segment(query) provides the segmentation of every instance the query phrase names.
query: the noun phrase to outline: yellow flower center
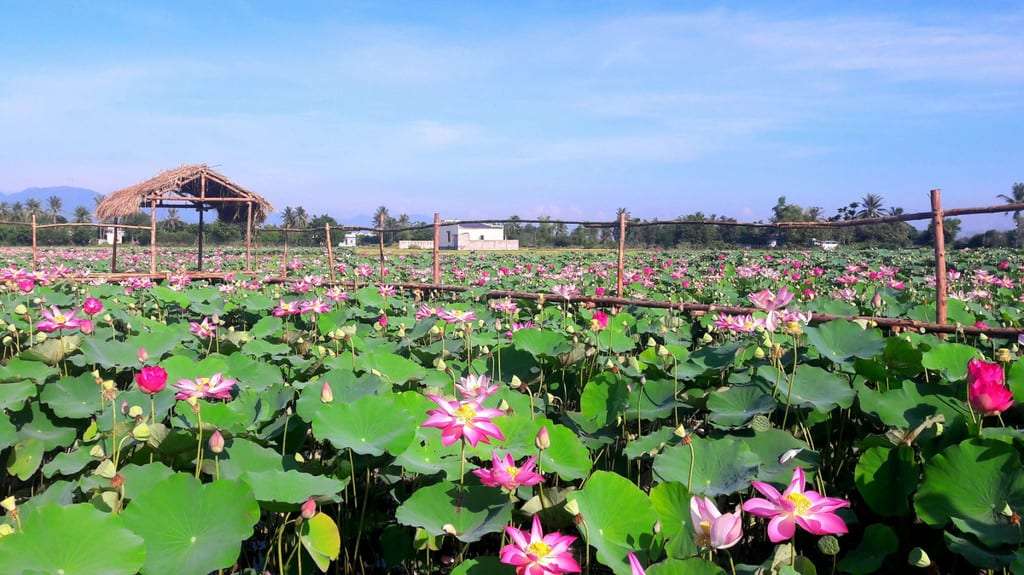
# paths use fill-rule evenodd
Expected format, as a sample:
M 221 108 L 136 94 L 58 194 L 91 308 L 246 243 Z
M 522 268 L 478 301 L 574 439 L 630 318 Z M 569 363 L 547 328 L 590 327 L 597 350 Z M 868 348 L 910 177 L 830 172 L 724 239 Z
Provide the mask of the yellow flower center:
M 472 405 L 467 403 L 462 405 L 457 409 L 456 409 L 454 414 L 460 424 L 465 424 L 473 420 L 476 416 L 476 411 Z
M 551 547 L 542 541 L 538 541 L 530 544 L 527 548 L 527 553 L 532 555 L 538 559 L 544 559 L 551 551 Z
M 505 470 L 512 478 L 516 477 L 520 470 L 517 467 L 513 466 L 507 466 Z
M 706 533 L 710 533 L 711 529 L 711 524 L 709 521 L 705 520 L 700 522 L 700 528 L 702 532 Z
M 786 496 L 787 499 L 793 503 L 795 507 L 794 511 L 796 515 L 802 515 L 808 512 L 812 504 L 811 500 L 801 493 L 793 492 Z
M 65 315 L 61 314 L 57 314 L 53 316 L 56 323 L 65 323 L 67 319 Z
M 196 381 L 198 385 L 198 390 L 204 390 L 209 387 L 210 379 L 205 377 L 199 377 Z

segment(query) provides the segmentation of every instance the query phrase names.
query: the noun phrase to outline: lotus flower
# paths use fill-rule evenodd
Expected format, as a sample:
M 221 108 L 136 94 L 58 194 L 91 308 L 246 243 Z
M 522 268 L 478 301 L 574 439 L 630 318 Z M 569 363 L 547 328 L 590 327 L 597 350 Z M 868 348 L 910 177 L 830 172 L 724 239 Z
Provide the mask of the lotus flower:
M 793 300 L 793 295 L 786 287 L 782 287 L 776 294 L 768 290 L 763 290 L 747 296 L 753 304 L 758 308 L 765 311 L 772 311 L 780 309 L 789 304 Z
M 182 379 L 172 386 L 177 390 L 175 398 L 179 400 L 204 399 L 223 399 L 230 400 L 232 390 L 237 382 L 231 379 L 225 378 L 220 372 L 209 378 L 199 377 L 194 380 Z
M 806 477 L 803 469 L 798 467 L 794 471 L 791 482 L 785 491 L 780 494 L 775 487 L 763 482 L 752 482 L 753 487 L 767 498 L 751 498 L 742 505 L 743 510 L 757 516 L 769 518 L 768 533 L 771 542 L 777 543 L 791 539 L 795 534 L 796 525 L 815 535 L 844 534 L 848 531 L 846 524 L 834 511 L 850 505 L 847 500 L 820 496 L 818 492 L 805 490 Z
M 477 317 L 473 311 L 455 310 L 440 310 L 437 314 L 439 318 L 449 324 L 462 323 L 466 323 L 476 321 Z
M 635 554 L 633 552 L 629 552 L 627 555 L 631 570 L 631 575 L 646 575 L 645 571 Z
M 718 549 L 727 549 L 737 544 L 742 537 L 742 531 L 741 512 L 738 506 L 734 512 L 724 514 L 720 513 L 713 501 L 706 497 L 699 497 L 693 496 L 690 502 L 690 512 L 692 524 L 695 532 L 695 541 L 699 547 Z
M 528 533 L 511 526 L 505 528 L 512 542 L 500 550 L 500 563 L 513 566 L 517 575 L 560 575 L 564 573 L 580 573 L 580 567 L 572 555 L 570 548 L 576 537 L 554 532 L 544 535 L 538 514 L 533 516 L 532 530 Z
M 49 310 L 42 310 L 41 314 L 45 320 L 39 322 L 36 327 L 40 332 L 51 333 L 58 330 L 66 330 L 79 329 L 81 320 L 76 317 L 75 312 L 71 311 L 66 314 L 54 306 Z
M 137 386 L 145 393 L 152 395 L 160 392 L 165 388 L 168 375 L 164 368 L 157 366 L 145 366 L 134 377 Z
M 98 299 L 94 297 L 90 297 L 85 299 L 82 308 L 85 313 L 91 316 L 95 315 L 101 312 L 104 308 L 103 303 Z
M 450 401 L 435 395 L 427 395 L 440 408 L 427 411 L 429 417 L 421 426 L 437 428 L 442 430 L 442 445 L 449 446 L 464 438 L 470 445 L 475 447 L 478 443 L 489 443 L 489 436 L 499 440 L 504 440 L 503 432 L 490 420 L 505 414 L 501 410 L 483 407 L 478 400 L 456 401 Z
M 201 322 L 190 322 L 190 332 L 198 337 L 205 339 L 209 339 L 214 337 L 217 329 L 216 324 L 209 318 L 203 318 Z
M 432 317 L 438 314 L 438 309 L 427 305 L 423 303 L 418 309 L 415 314 L 415 319 L 419 321 Z
M 1002 365 L 972 358 L 968 364 L 968 398 L 972 407 L 984 415 L 998 415 L 1010 408 L 1013 403 L 1013 393 L 1004 385 L 1004 371 Z
M 485 375 L 477 375 L 471 374 L 461 378 L 455 386 L 465 400 L 476 399 L 481 401 L 498 390 L 498 385 L 492 385 L 489 377 Z
M 294 301 L 290 302 L 286 302 L 283 300 L 279 300 L 279 304 L 273 309 L 272 314 L 275 317 L 284 317 L 294 315 L 301 314 L 300 303 Z
M 30 293 L 34 290 L 35 284 L 35 280 L 31 278 L 21 278 L 16 281 L 16 284 L 20 292 L 26 294 Z
M 492 454 L 492 467 L 488 469 L 476 469 L 472 471 L 480 480 L 483 485 L 491 487 L 500 487 L 510 492 L 514 492 L 521 486 L 533 486 L 543 482 L 543 476 L 534 471 L 536 464 L 536 457 L 531 456 L 525 460 L 522 466 L 517 466 L 510 453 L 500 457 L 496 450 Z
M 591 322 L 591 327 L 593 331 L 600 331 L 606 329 L 609 323 L 609 317 L 607 313 L 601 310 L 596 310 L 593 314 Z

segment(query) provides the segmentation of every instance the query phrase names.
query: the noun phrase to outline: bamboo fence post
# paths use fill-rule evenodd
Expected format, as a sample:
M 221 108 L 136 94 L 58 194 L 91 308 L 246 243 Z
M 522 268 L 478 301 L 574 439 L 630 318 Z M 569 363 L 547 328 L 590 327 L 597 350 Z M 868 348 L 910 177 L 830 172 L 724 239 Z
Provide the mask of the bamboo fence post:
M 618 297 L 623 297 L 624 293 L 624 265 L 625 251 L 626 221 L 626 212 L 619 213 L 618 228 L 619 226 L 618 250 L 617 269 L 616 292 Z
M 112 239 L 111 266 L 111 273 L 116 273 L 117 261 L 117 257 L 119 233 L 118 234 L 119 229 L 117 226 L 119 218 L 114 217 L 114 223 Z
M 156 200 L 151 200 L 151 219 L 150 242 L 150 273 L 155 275 L 157 268 L 157 228 L 156 205 Z
M 283 230 L 284 245 L 284 249 L 282 257 L 281 268 L 281 274 L 285 276 L 287 275 L 288 248 L 288 233 L 287 229 Z
M 384 234 L 383 230 L 385 221 L 383 212 L 378 219 L 378 233 L 379 255 L 379 275 L 381 283 L 384 283 L 385 273 L 384 242 Z
M 32 213 L 31 224 L 32 257 L 32 269 L 36 271 L 38 258 L 37 237 L 37 226 L 36 215 Z
M 336 273 L 335 269 L 333 248 L 330 224 L 328 223 L 324 223 L 325 231 L 325 237 L 329 270 L 329 275 L 332 282 L 336 280 Z
M 931 189 L 930 194 L 931 203 L 933 214 L 936 293 L 936 323 L 941 324 L 947 323 L 947 276 L 943 214 L 940 189 Z
M 440 254 L 440 230 L 441 220 L 439 212 L 435 212 L 433 223 L 433 246 L 432 244 L 433 259 L 432 276 L 434 285 L 441 285 Z
M 246 272 L 251 271 L 251 256 L 252 234 L 252 203 L 251 201 L 247 203 L 247 216 L 245 246 L 245 250 Z

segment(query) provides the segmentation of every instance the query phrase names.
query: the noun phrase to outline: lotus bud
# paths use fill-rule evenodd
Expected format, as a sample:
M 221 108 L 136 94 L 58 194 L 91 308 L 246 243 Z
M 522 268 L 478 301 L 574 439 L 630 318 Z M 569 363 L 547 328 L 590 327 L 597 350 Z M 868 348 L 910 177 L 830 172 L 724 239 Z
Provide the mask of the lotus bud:
M 450 524 L 444 524 L 442 527 L 442 531 L 446 534 L 453 536 L 457 536 L 457 531 L 454 525 Z
M 329 403 L 333 402 L 334 398 L 332 389 L 328 383 L 329 382 L 324 382 L 321 388 L 320 399 L 322 403 Z
M 666 357 L 672 354 L 670 352 L 665 345 L 661 345 L 660 344 L 657 348 L 657 355 L 661 357 Z
M 91 457 L 96 458 L 101 458 L 105 457 L 105 452 L 103 446 L 100 444 L 96 444 L 91 448 L 89 453 Z
M 751 428 L 756 432 L 762 433 L 767 431 L 771 429 L 771 422 L 769 418 L 763 415 L 756 415 L 751 421 Z
M 317 510 L 317 506 L 315 500 L 311 498 L 309 498 L 302 504 L 301 509 L 301 516 L 305 519 L 310 519 L 315 515 Z
M 1000 348 L 996 350 L 995 356 L 998 362 L 1006 363 L 1010 362 L 1012 358 L 1011 357 L 1010 350 L 1006 348 Z
M 908 564 L 914 567 L 923 568 L 928 568 L 931 564 L 931 560 L 927 553 L 919 547 L 914 547 L 908 555 Z
M 655 522 L 654 528 L 654 532 L 655 534 L 659 534 L 662 530 L 662 526 L 660 520 Z
M 5 537 L 14 533 L 14 529 L 8 524 L 0 524 L 0 538 Z
M 23 304 L 18 304 L 15 308 L 15 314 L 20 315 L 25 315 L 29 312 L 28 311 L 27 307 Z
M 701 342 L 705 344 L 710 344 L 713 340 L 713 339 L 710 333 L 705 333 L 701 338 Z
M 37 332 L 35 335 L 35 339 L 37 343 L 41 343 L 46 341 L 48 337 L 48 334 L 44 332 Z
M 225 441 L 223 436 L 219 430 L 215 430 L 209 438 L 208 443 L 211 452 L 215 454 L 219 454 L 223 452 L 225 444 Z
M 546 426 L 542 426 L 538 431 L 535 438 L 535 444 L 538 450 L 545 450 L 551 447 L 550 435 Z
M 113 320 L 112 316 L 108 313 L 109 314 L 105 314 L 102 319 L 103 319 L 104 322 L 111 323 Z
M 826 535 L 818 540 L 817 544 L 819 551 L 825 555 L 830 556 L 838 555 L 840 551 L 840 547 L 838 539 L 831 535 Z
M 523 382 L 521 380 L 517 375 L 513 375 L 509 384 L 512 389 L 518 389 L 523 386 Z
M 133 428 L 132 433 L 133 438 L 141 442 L 146 441 L 150 438 L 151 434 L 150 428 L 148 426 L 145 422 L 141 422 Z
M 145 347 L 140 347 L 137 351 L 137 358 L 140 363 L 145 363 L 149 358 L 148 352 Z
M 16 507 L 16 498 L 13 496 L 9 496 L 1 501 L 0 502 L 0 507 L 9 512 L 15 511 Z
M 571 499 L 564 506 L 565 510 L 575 517 L 576 516 L 580 515 L 580 511 L 578 503 L 575 499 Z

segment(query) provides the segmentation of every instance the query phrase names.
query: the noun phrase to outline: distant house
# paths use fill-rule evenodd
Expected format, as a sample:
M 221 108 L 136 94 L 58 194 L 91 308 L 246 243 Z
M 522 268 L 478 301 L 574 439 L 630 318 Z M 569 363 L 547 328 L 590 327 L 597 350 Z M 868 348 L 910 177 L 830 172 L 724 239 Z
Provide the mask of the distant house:
M 373 232 L 363 231 L 356 232 L 346 232 L 342 241 L 338 243 L 339 247 L 353 248 L 357 247 L 359 237 L 367 237 L 375 235 Z
M 440 247 L 444 249 L 465 250 L 518 250 L 519 244 L 518 240 L 509 240 L 505 239 L 504 227 L 499 224 L 465 224 L 454 221 L 444 223 L 440 229 Z
M 104 233 L 103 237 L 99 238 L 97 243 L 101 245 L 113 245 L 115 240 L 115 229 L 116 231 L 116 240 L 118 244 L 123 244 L 124 228 L 104 227 Z
M 812 244 L 819 247 L 825 251 L 833 251 L 839 246 L 839 242 L 835 241 L 819 240 L 815 238 L 812 238 Z

